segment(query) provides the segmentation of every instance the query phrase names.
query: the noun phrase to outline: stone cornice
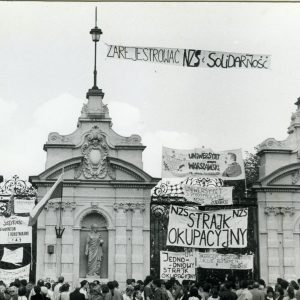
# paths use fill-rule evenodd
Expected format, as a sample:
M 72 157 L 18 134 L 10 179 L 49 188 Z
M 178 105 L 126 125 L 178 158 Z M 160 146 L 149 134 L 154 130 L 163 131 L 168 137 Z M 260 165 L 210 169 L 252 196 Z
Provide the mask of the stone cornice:
M 143 145 L 115 145 L 115 149 L 118 150 L 143 150 L 147 147 Z
M 43 149 L 45 151 L 47 151 L 47 149 L 52 148 L 70 148 L 72 149 L 76 147 L 74 144 L 44 144 Z
M 290 216 L 294 215 L 295 211 L 295 207 L 276 207 L 272 206 L 270 207 L 265 207 L 264 212 L 265 214 L 269 216 L 269 215 L 274 214 L 275 216 L 278 215 L 284 215 L 284 216 L 288 214 Z
M 253 186 L 252 188 L 257 192 L 300 192 L 300 186 L 291 185 L 287 186 L 277 185 L 273 185 L 271 186 Z
M 120 210 L 122 210 L 124 213 L 128 211 L 134 211 L 139 210 L 140 212 L 144 212 L 145 210 L 145 204 L 143 203 L 114 203 L 113 206 L 114 209 L 117 213 Z

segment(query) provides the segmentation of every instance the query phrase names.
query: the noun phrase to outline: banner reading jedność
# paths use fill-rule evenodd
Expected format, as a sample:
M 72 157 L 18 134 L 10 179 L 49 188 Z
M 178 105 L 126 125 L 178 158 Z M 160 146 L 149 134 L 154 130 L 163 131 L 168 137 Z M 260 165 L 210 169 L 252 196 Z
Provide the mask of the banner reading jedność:
M 218 177 L 225 180 L 238 180 L 245 179 L 245 172 L 241 149 L 230 150 L 218 152 L 215 152 L 210 149 L 202 149 L 181 150 L 163 147 L 162 152 L 162 177 L 165 178 L 194 176 L 195 177 Z
M 189 209 L 185 207 L 175 206 L 171 205 L 169 211 L 169 219 L 167 237 L 167 246 L 177 246 L 195 248 L 243 248 L 247 246 L 247 237 L 248 209 L 246 208 L 221 210 L 215 211 L 202 211 L 193 209 Z
M 160 279 L 166 280 L 174 277 L 181 282 L 183 280 L 196 280 L 195 269 L 195 258 L 194 254 L 181 252 L 160 251 Z

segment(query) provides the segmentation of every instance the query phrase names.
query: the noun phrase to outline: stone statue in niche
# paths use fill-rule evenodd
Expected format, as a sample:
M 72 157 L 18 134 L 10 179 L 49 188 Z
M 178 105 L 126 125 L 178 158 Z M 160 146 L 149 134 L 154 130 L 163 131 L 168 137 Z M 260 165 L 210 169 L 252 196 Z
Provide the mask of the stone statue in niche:
M 92 224 L 90 233 L 88 234 L 86 242 L 85 250 L 85 254 L 88 258 L 88 267 L 87 276 L 100 276 L 100 272 L 101 264 L 103 260 L 103 251 L 102 246 L 104 242 L 102 239 L 101 235 L 97 230 L 98 227 L 97 224 Z

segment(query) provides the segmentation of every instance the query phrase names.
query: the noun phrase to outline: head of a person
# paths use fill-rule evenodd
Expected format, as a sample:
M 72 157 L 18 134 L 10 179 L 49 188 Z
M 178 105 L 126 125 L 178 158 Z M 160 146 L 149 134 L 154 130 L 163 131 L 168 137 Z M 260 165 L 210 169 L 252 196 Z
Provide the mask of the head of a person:
M 47 295 L 48 291 L 48 288 L 46 286 L 42 286 L 41 289 L 40 293 L 43 295 Z
M 61 292 L 65 292 L 69 291 L 69 289 L 70 285 L 68 283 L 64 283 L 61 287 L 60 290 L 61 288 Z
M 88 286 L 88 281 L 86 280 L 82 280 L 80 283 L 81 288 L 87 288 Z
M 227 153 L 225 160 L 226 165 L 227 164 L 230 164 L 234 162 L 236 162 L 236 154 L 231 152 Z
M 119 284 L 118 281 L 115 280 L 113 281 L 114 287 L 118 289 L 119 288 Z
M 109 291 L 109 289 L 107 285 L 105 284 L 103 285 L 102 286 L 102 294 L 104 294 L 104 295 L 108 293 Z
M 254 286 L 252 287 L 258 289 L 259 287 L 259 283 L 258 282 L 254 282 L 252 286 Z
M 128 279 L 127 278 L 126 283 L 127 286 L 132 284 L 132 279 Z
M 58 279 L 58 283 L 63 283 L 64 281 L 64 277 L 63 276 L 59 276 Z
M 91 229 L 93 232 L 97 232 L 98 228 L 97 223 L 96 225 L 95 223 L 91 225 Z
M 165 283 L 166 290 L 171 290 L 173 285 L 171 281 L 170 280 Z
M 205 282 L 202 287 L 203 287 L 203 291 L 207 293 L 209 293 L 210 289 L 211 289 L 211 285 L 209 283 Z
M 49 282 L 45 282 L 45 284 L 44 284 L 47 289 L 50 290 L 51 290 L 51 283 Z
M 284 289 L 283 291 L 282 287 L 278 287 L 277 290 L 276 290 L 279 296 L 284 296 Z
M 193 297 L 198 297 L 198 291 L 197 287 L 193 286 L 192 288 L 191 286 L 190 292 L 190 296 Z
M 35 285 L 33 289 L 34 289 L 35 294 L 41 294 L 41 287 L 39 285 Z
M 152 276 L 148 275 L 148 277 L 147 275 L 144 281 L 144 284 L 145 286 L 152 282 L 153 280 Z
M 26 287 L 27 284 L 27 280 L 25 279 L 21 279 L 20 282 L 21 286 Z
M 129 285 L 126 287 L 126 295 L 130 297 L 133 295 L 134 290 L 133 286 Z
M 225 285 L 226 290 L 231 290 L 232 288 L 232 282 L 231 281 L 227 281 L 226 280 Z
M 159 279 L 155 279 L 152 281 L 152 285 L 155 287 L 153 288 L 160 288 L 161 286 L 161 280 Z
M 15 279 L 14 284 L 18 289 L 21 285 L 21 284 L 19 279 Z
M 291 285 L 289 288 L 288 286 L 287 293 L 289 298 L 291 299 L 295 298 L 295 291 L 293 287 Z
M 25 296 L 27 292 L 27 291 L 25 286 L 21 286 L 18 290 L 18 295 L 21 296 Z
M 273 288 L 269 286 L 268 288 L 267 286 L 267 292 L 266 290 L 267 296 L 267 297 L 272 298 L 273 298 L 274 294 L 274 292 Z
M 260 289 L 264 289 L 266 286 L 265 281 L 263 279 L 259 279 L 258 281 Z
M 10 296 L 18 295 L 18 289 L 15 285 L 11 285 L 8 290 Z
M 37 285 L 41 287 L 42 286 L 44 286 L 44 280 L 43 279 L 39 279 L 37 282 Z
M 290 283 L 290 287 L 291 285 L 295 290 L 299 290 L 299 285 L 295 282 L 297 281 L 292 280 Z

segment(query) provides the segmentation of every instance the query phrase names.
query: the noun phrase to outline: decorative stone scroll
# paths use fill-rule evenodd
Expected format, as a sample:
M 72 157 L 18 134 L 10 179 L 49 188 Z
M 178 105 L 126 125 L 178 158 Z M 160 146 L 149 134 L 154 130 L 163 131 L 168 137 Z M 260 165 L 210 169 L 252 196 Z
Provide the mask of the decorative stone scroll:
M 63 210 L 70 209 L 72 210 L 76 208 L 76 204 L 75 202 L 65 201 L 61 202 L 53 201 L 50 200 L 45 207 L 45 209 L 49 210 L 50 209 L 54 209 L 54 210 L 62 208 Z
M 274 214 L 275 216 L 278 215 L 284 215 L 284 216 L 288 214 L 288 215 L 292 216 L 295 212 L 295 208 L 293 207 L 265 207 L 265 209 L 264 213 L 269 216 L 269 215 Z
M 128 211 L 134 211 L 139 210 L 141 212 L 145 211 L 145 204 L 141 203 L 114 203 L 113 207 L 116 212 L 120 211 L 118 210 L 123 210 L 124 213 Z

